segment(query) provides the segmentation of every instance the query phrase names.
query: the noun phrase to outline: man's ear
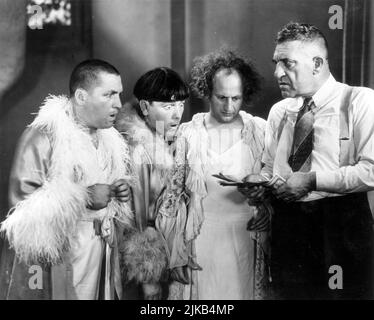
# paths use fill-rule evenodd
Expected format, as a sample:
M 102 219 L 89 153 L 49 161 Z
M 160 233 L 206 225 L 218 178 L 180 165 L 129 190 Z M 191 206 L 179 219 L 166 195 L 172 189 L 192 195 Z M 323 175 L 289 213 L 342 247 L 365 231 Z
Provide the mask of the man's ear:
M 150 106 L 148 101 L 144 100 L 140 100 L 139 103 L 140 108 L 144 116 L 147 116 L 149 114 L 149 110 Z
M 76 101 L 79 105 L 83 105 L 86 102 L 88 94 L 87 91 L 81 88 L 77 88 L 74 94 L 74 97 Z
M 318 57 L 314 57 L 313 60 L 314 65 L 313 66 L 313 74 L 317 74 L 321 72 L 324 62 L 323 58 L 316 56 Z

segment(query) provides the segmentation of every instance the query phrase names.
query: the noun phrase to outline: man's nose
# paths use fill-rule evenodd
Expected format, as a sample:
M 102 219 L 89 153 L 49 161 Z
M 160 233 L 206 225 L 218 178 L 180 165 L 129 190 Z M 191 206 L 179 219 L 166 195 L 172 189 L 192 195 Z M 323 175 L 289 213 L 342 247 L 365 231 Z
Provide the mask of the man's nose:
M 229 111 L 232 107 L 233 106 L 233 102 L 232 98 L 227 98 L 226 101 L 225 105 L 225 109 Z
M 119 95 L 116 95 L 113 105 L 114 108 L 118 109 L 118 110 L 122 108 L 122 105 L 121 100 Z
M 281 64 L 282 63 L 277 63 L 275 69 L 274 73 L 274 77 L 277 79 L 281 79 L 285 74 L 284 70 Z
M 182 112 L 178 109 L 176 109 L 173 113 L 173 119 L 179 121 L 180 121 L 180 120 L 182 116 Z
M 173 113 L 173 118 L 176 119 L 180 120 L 181 119 L 183 114 L 184 108 L 180 106 L 176 106 Z

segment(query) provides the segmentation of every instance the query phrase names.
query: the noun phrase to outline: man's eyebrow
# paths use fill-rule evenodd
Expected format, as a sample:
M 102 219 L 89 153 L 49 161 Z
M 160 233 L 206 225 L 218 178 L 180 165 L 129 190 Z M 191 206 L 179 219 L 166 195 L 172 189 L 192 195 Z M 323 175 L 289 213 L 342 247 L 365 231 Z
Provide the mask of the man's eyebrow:
M 296 62 L 297 61 L 287 58 L 281 58 L 279 59 L 272 59 L 272 62 L 276 64 L 277 63 L 280 61 L 284 63 L 288 62 L 288 61 L 292 62 Z
M 106 91 L 106 93 L 113 94 L 119 93 L 123 91 L 114 90 L 112 89 L 108 89 L 110 90 Z

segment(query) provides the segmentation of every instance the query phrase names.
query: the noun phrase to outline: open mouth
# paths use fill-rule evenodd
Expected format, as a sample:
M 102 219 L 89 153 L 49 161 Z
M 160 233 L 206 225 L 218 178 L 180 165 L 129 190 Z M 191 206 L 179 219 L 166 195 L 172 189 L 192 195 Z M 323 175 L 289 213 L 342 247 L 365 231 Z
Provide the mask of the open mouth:
M 173 134 L 173 136 L 178 129 L 179 124 L 172 124 L 170 125 L 169 125 L 167 130 L 166 130 L 169 134 Z

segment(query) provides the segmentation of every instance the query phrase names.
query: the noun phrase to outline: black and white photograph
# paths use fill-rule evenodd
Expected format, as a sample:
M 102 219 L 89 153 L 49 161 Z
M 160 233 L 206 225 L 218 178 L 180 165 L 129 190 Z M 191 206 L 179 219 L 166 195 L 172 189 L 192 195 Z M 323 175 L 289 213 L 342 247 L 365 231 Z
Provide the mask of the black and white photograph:
M 374 300 L 374 0 L 0 0 L 0 300 L 132 300 L 138 315 L 171 317 L 233 314 L 236 302 L 254 300 Z M 183 301 L 185 308 L 176 310 L 176 301 Z

